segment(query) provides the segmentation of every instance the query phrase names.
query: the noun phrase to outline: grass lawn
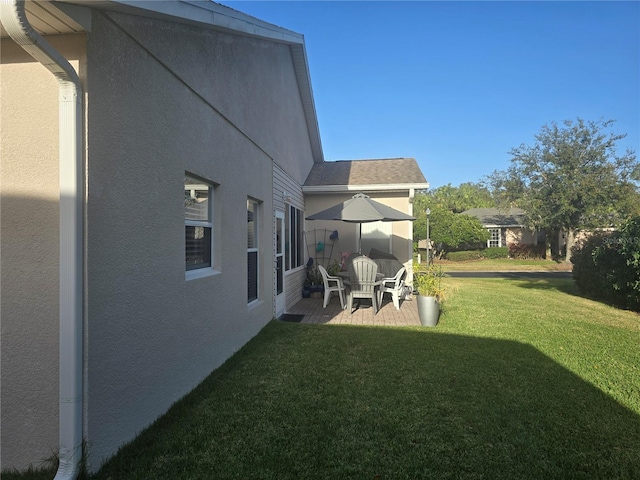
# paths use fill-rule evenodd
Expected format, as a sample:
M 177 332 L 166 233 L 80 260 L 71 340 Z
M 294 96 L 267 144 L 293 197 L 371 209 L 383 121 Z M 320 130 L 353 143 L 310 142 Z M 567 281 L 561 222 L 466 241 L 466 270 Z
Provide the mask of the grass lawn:
M 454 288 L 437 328 L 407 328 L 313 325 L 272 322 L 246 346 L 104 466 L 93 479 L 420 479 L 638 479 L 640 467 L 640 316 L 575 296 L 570 280 L 446 279 Z
M 434 264 L 442 266 L 445 271 L 571 271 L 573 264 L 562 262 L 557 262 L 550 260 L 519 260 L 504 258 L 499 259 L 485 259 L 457 262 L 445 260 L 436 260 Z

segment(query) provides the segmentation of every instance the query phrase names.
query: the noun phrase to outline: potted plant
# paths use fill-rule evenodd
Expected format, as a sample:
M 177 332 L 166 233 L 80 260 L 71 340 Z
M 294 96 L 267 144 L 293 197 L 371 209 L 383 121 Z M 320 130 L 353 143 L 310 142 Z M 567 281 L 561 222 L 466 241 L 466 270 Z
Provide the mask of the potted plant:
M 439 321 L 440 309 L 440 303 L 444 300 L 446 289 L 442 285 L 442 278 L 446 276 L 441 267 L 430 266 L 424 269 L 416 262 L 414 266 L 413 284 L 414 290 L 417 295 L 417 304 L 420 321 L 422 326 L 435 327 Z
M 316 265 L 309 265 L 307 268 L 307 276 L 305 284 L 309 285 L 310 292 L 312 297 L 320 296 L 324 290 L 324 285 L 322 276 Z
M 339 262 L 335 259 L 333 259 L 329 264 L 327 267 L 327 273 L 331 276 L 336 276 L 341 270 L 341 266 Z

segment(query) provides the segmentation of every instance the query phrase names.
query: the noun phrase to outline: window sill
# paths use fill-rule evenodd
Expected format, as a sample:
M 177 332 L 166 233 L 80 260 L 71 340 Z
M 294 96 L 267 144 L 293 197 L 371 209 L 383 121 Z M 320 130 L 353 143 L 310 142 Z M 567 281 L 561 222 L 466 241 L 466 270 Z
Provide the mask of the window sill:
M 247 304 L 248 308 L 248 311 L 250 311 L 254 309 L 263 304 L 263 302 L 261 299 L 257 299 Z
M 197 279 L 204 278 L 216 275 L 221 272 L 212 268 L 204 268 L 195 270 L 185 271 L 185 280 L 188 281 Z

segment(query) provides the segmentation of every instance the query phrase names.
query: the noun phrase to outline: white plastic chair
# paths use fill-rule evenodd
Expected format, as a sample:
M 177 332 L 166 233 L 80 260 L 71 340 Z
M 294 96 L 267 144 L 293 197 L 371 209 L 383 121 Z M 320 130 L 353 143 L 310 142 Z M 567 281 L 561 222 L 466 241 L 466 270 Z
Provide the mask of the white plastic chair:
M 353 313 L 352 308 L 354 298 L 366 298 L 371 299 L 374 315 L 378 310 L 377 294 L 376 287 L 381 283 L 376 280 L 377 276 L 378 266 L 372 259 L 364 256 L 360 256 L 353 259 L 349 272 L 348 307 L 350 313 Z
M 323 277 L 324 289 L 324 298 L 323 309 L 327 306 L 332 292 L 337 292 L 339 296 L 342 308 L 343 310 L 345 307 L 345 297 L 344 299 L 345 290 L 344 285 L 341 278 L 336 276 L 330 276 L 326 270 L 322 265 L 318 265 L 318 269 Z
M 406 274 L 406 268 L 402 267 L 396 274 L 394 277 L 381 279 L 381 284 L 378 289 L 378 301 L 380 306 L 382 305 L 382 301 L 384 293 L 390 293 L 392 296 L 393 303 L 396 309 L 400 311 L 399 298 L 404 292 L 404 285 Z

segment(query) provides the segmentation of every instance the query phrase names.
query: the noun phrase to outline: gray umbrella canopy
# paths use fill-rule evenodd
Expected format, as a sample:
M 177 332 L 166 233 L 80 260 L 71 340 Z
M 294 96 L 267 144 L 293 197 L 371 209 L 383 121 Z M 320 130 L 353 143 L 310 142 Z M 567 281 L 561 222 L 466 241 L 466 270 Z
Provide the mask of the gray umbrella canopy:
M 305 220 L 334 220 L 358 224 L 380 221 L 386 222 L 399 221 L 414 221 L 416 218 L 373 200 L 365 194 L 359 193 L 352 198 L 334 206 L 309 216 Z M 360 224 L 359 241 L 359 248 L 361 248 L 361 226 Z
M 307 217 L 306 220 L 336 220 L 354 223 L 363 223 L 379 221 L 400 221 L 407 220 L 412 221 L 416 219 L 409 215 L 399 211 L 373 200 L 366 195 L 359 193 L 352 198 L 346 201 Z

